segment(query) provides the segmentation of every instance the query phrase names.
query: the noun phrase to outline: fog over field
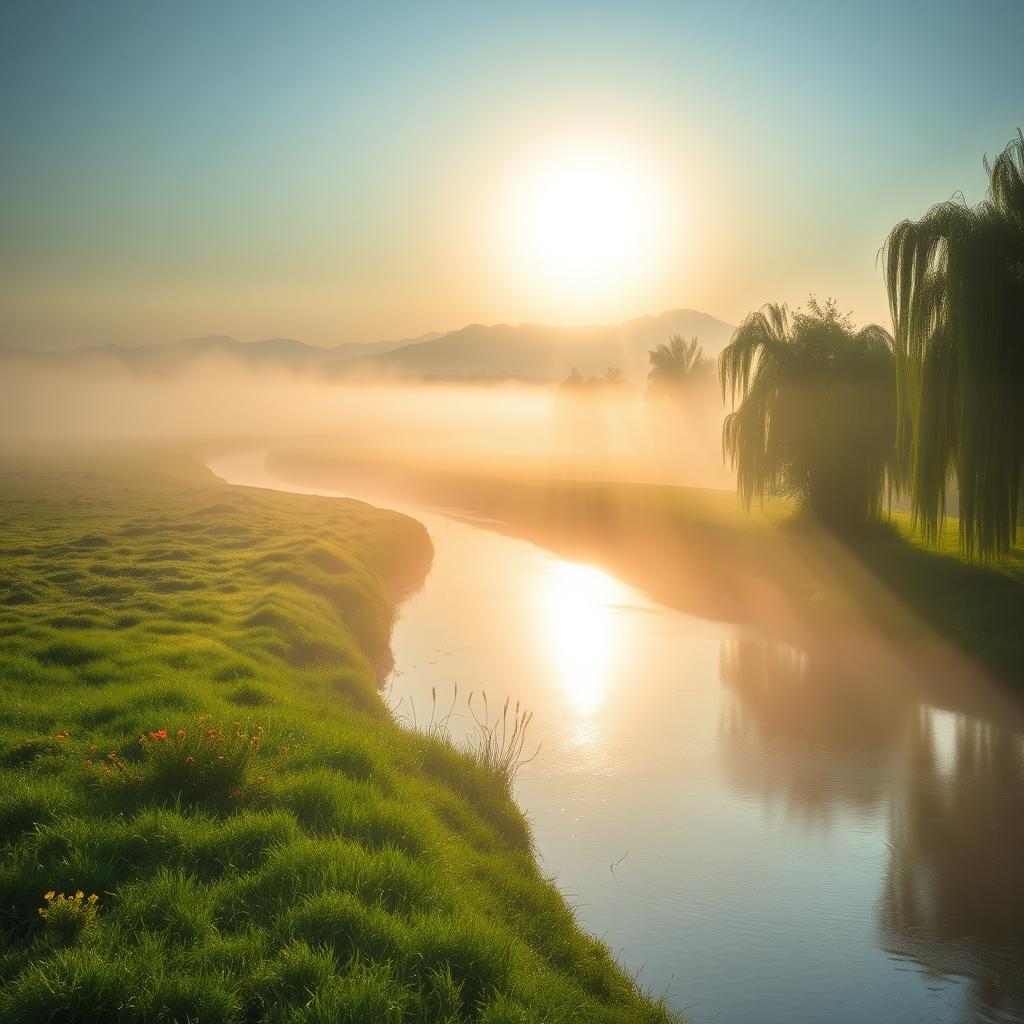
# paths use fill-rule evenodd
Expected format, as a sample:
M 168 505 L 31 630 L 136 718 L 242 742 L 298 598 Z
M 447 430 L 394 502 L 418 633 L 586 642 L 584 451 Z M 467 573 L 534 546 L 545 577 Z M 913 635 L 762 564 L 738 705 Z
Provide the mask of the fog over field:
M 113 356 L 52 360 L 4 359 L 0 433 L 5 438 L 224 436 L 298 436 L 456 466 L 485 465 L 586 477 L 663 481 L 709 486 L 732 486 L 720 456 L 721 422 L 724 408 L 713 373 L 688 395 L 685 406 L 648 396 L 647 380 L 576 376 L 570 382 L 365 380 L 249 364 L 227 354 L 202 355 L 173 370 L 133 368 Z

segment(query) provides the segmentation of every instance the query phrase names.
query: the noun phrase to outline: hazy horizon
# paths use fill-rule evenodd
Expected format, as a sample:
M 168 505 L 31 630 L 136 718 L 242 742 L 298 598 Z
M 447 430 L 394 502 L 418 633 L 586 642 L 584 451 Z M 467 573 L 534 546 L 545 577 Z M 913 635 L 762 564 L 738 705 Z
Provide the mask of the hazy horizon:
M 428 326 L 410 335 L 364 338 L 345 338 L 319 340 L 294 336 L 270 335 L 254 335 L 243 337 L 232 331 L 209 331 L 193 335 L 170 338 L 152 338 L 146 341 L 97 341 L 81 343 L 26 345 L 0 340 L 0 351 L 27 350 L 34 348 L 39 351 L 67 351 L 97 347 L 154 348 L 162 345 L 223 339 L 245 345 L 273 342 L 296 342 L 310 347 L 327 349 L 358 345 L 373 346 L 394 342 L 404 344 L 419 343 L 426 340 L 435 340 L 474 327 L 495 328 L 499 327 L 590 330 L 614 328 L 645 320 L 653 320 L 678 312 L 690 312 L 709 317 L 732 328 L 736 325 L 712 312 L 680 304 L 654 312 L 641 312 L 620 320 L 593 323 L 538 321 L 525 320 L 511 321 L 470 322 L 446 329 L 436 329 Z
M 0 177 L 0 346 L 49 347 L 155 343 L 219 333 L 246 338 L 298 338 L 317 345 L 407 336 L 472 323 L 615 323 L 641 312 L 687 305 L 734 323 L 762 303 L 832 295 L 861 322 L 887 322 L 887 305 L 876 255 L 891 225 L 960 190 L 975 203 L 986 185 L 981 155 L 998 153 L 1021 123 L 1018 48 L 1024 18 L 1018 5 L 945 3 L 924 7 L 879 5 L 724 5 L 709 10 L 596 4 L 524 5 L 509 13 L 465 4 L 367 11 L 352 19 L 344 5 L 310 4 L 298 11 L 276 5 L 8 5 L 0 14 L 0 125 L 9 144 Z

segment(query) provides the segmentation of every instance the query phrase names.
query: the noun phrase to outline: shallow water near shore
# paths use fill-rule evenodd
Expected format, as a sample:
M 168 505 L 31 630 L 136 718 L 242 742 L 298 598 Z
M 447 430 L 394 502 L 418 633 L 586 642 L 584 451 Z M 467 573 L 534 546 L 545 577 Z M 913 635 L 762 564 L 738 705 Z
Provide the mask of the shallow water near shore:
M 413 515 L 427 527 L 435 547 L 435 561 L 424 586 L 400 606 L 392 638 L 395 666 L 388 696 L 399 718 L 424 725 L 430 719 L 433 687 L 441 715 L 460 691 L 450 726 L 455 737 L 474 727 L 464 700 L 472 689 L 477 712 L 485 689 L 492 720 L 506 697 L 535 712 L 528 738 L 541 751 L 519 774 L 515 796 L 531 820 L 542 865 L 576 907 L 581 925 L 605 940 L 645 985 L 699 1022 L 1019 1021 L 1024 1017 L 1024 714 L 997 690 L 973 687 L 957 701 L 957 681 L 945 681 L 941 707 L 923 686 L 877 669 L 878 660 L 838 665 L 823 651 L 797 650 L 752 628 L 702 619 L 667 608 L 596 567 L 574 563 L 490 528 L 467 510 L 417 507 L 345 489 L 305 488 L 278 481 L 266 471 L 264 452 L 212 458 L 208 466 L 229 483 L 359 498 Z

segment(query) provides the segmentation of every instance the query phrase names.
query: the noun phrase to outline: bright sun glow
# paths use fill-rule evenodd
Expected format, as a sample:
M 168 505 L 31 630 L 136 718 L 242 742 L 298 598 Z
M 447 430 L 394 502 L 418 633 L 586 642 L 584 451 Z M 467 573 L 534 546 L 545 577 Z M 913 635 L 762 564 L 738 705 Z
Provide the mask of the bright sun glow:
M 569 301 L 586 302 L 627 290 L 651 271 L 667 241 L 667 203 L 651 167 L 634 154 L 612 146 L 578 145 L 556 150 L 530 163 L 515 181 L 508 209 L 509 223 L 507 235 L 515 258 L 529 277 Z
M 615 599 L 619 585 L 612 577 L 593 567 L 559 561 L 552 566 L 543 598 L 543 609 L 548 645 L 558 669 L 560 679 L 573 706 L 581 715 L 589 715 L 598 707 L 604 694 L 614 649 L 614 617 L 610 603 Z

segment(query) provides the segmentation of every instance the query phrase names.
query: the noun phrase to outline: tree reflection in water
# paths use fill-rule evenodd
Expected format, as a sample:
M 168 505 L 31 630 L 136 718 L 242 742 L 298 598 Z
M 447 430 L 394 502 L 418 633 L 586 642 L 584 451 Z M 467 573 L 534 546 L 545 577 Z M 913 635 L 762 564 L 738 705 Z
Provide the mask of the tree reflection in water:
M 852 685 L 853 672 L 833 663 L 826 672 L 821 656 L 783 645 L 751 641 L 726 641 L 722 644 L 720 673 L 724 685 L 738 696 L 721 722 L 726 771 L 731 783 L 743 792 L 772 805 L 783 804 L 786 813 L 827 826 L 833 811 L 843 808 L 871 812 L 884 799 L 893 771 L 894 757 L 914 711 L 896 687 L 875 684 Z
M 903 783 L 890 809 L 892 851 L 878 916 L 882 947 L 891 954 L 909 957 L 935 974 L 955 974 L 970 979 L 975 1012 L 978 1019 L 1024 1020 L 1024 881 L 1020 865 L 1024 843 L 1024 740 L 1020 729 L 963 715 L 955 715 L 951 757 L 938 757 L 935 713 L 922 708 L 910 737 Z
M 820 651 L 800 652 L 786 646 L 734 640 L 723 643 L 721 658 L 722 683 L 737 697 L 721 721 L 723 762 L 729 779 L 739 790 L 825 829 L 838 811 L 886 815 L 889 855 L 877 910 L 879 945 L 888 955 L 911 960 L 931 975 L 966 978 L 972 1018 L 981 1021 L 1024 1020 L 1024 880 L 1021 863 L 1024 846 L 1024 715 L 996 693 L 987 709 L 984 694 L 970 693 L 970 711 L 937 708 L 922 686 L 876 664 L 838 664 Z M 941 696 L 947 705 L 951 688 L 944 684 Z

